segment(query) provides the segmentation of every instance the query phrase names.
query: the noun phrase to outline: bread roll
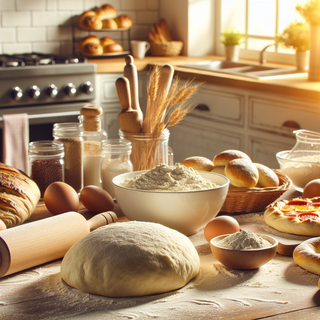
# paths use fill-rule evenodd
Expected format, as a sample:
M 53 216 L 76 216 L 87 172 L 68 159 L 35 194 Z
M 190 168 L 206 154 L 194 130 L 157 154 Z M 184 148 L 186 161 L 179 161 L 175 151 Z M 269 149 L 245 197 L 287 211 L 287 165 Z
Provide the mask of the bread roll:
M 236 187 L 245 187 L 250 188 L 255 187 L 257 183 L 259 178 L 259 174 L 258 170 L 254 164 L 250 160 L 244 159 L 239 159 L 232 160 L 226 165 L 225 170 L 225 174 L 230 181 L 231 184 Z
M 92 11 L 85 11 L 80 17 L 78 23 L 79 27 L 83 29 L 90 30 L 99 30 L 102 28 L 102 24 L 101 20 L 97 18 L 97 16 L 96 12 Z
M 255 166 L 257 167 L 259 174 L 258 184 L 262 187 L 272 187 L 279 186 L 279 179 L 275 172 L 266 166 L 258 163 L 254 163 Z
M 185 159 L 181 162 L 179 163 L 187 167 L 191 167 L 195 170 L 206 171 L 211 171 L 213 168 L 214 167 L 212 161 L 209 159 L 205 157 L 199 156 L 193 156 Z
M 221 166 L 216 166 L 218 167 L 214 167 L 211 171 L 212 172 L 220 174 L 224 176 L 225 176 L 225 167 Z
M 89 36 L 82 40 L 79 44 L 81 54 L 87 56 L 99 55 L 103 54 L 103 48 L 101 44 L 100 43 L 100 39 L 94 36 Z
M 113 38 L 106 37 L 104 37 L 100 39 L 100 43 L 102 46 L 103 47 L 104 47 L 110 44 L 116 43 L 115 40 L 111 39 Z
M 214 157 L 213 162 L 214 166 L 226 166 L 229 162 L 230 161 L 234 159 L 245 159 L 249 161 L 251 161 L 250 157 L 248 155 L 241 151 L 237 150 L 226 150 L 218 154 Z
M 123 14 L 124 15 L 121 15 L 115 18 L 115 20 L 118 26 L 118 28 L 129 28 L 131 27 L 133 23 L 131 18 L 127 15 Z
M 40 191 L 36 183 L 21 171 L 10 166 L 0 163 L 0 219 L 6 224 L 7 228 L 15 226 L 22 223 L 30 217 L 37 205 L 40 198 Z
M 110 18 L 111 19 L 108 19 L 102 20 L 102 28 L 109 29 L 117 29 L 118 27 L 118 26 L 115 20 Z
M 112 43 L 114 44 L 110 44 L 103 47 L 103 52 L 106 53 L 110 53 L 123 52 L 123 47 L 118 43 Z
M 102 21 L 108 19 L 113 19 L 117 17 L 117 11 L 110 5 L 107 4 L 102 6 L 97 10 L 97 18 Z

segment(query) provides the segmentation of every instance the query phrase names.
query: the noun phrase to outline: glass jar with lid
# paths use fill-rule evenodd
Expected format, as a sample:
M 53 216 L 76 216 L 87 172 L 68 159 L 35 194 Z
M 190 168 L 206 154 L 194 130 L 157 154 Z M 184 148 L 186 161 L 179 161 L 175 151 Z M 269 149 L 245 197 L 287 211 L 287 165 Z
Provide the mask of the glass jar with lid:
M 101 187 L 102 182 L 101 179 L 101 170 L 100 165 L 102 157 L 101 148 L 101 144 L 102 140 L 106 140 L 108 136 L 106 132 L 102 127 L 102 108 L 94 106 L 83 106 L 80 111 L 79 121 L 83 128 L 84 149 L 83 158 L 83 166 L 84 186 L 91 185 L 95 185 Z
M 69 123 L 58 123 L 54 124 L 53 129 L 53 136 L 55 141 L 62 142 L 64 146 L 65 157 L 64 158 L 65 165 L 64 170 L 64 174 L 65 182 L 75 189 L 78 194 L 83 187 L 83 150 L 84 146 L 83 141 L 83 128 L 81 124 L 76 122 L 74 123 Z
M 131 142 L 123 139 L 110 139 L 102 141 L 102 152 L 103 158 L 101 164 L 102 187 L 114 198 L 114 194 L 112 184 L 112 179 L 116 176 L 120 174 L 133 171 L 133 167 L 130 158 L 131 151 L 132 149 Z
M 51 183 L 58 181 L 64 181 L 64 147 L 62 142 L 46 140 L 29 142 L 28 156 L 29 160 L 29 176 L 35 181 L 39 188 L 41 193 L 41 199 L 43 199 L 43 196 L 46 189 Z

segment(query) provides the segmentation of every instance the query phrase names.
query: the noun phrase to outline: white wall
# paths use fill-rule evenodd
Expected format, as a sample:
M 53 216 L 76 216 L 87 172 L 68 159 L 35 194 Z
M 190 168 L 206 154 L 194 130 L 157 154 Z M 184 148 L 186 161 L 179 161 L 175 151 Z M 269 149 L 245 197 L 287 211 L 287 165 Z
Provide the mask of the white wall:
M 161 0 L 0 0 L 0 54 L 6 54 L 30 52 L 34 51 L 43 53 L 72 54 L 72 23 L 76 22 L 75 16 L 80 14 L 95 7 L 99 7 L 104 4 L 111 4 L 117 10 L 118 14 L 128 14 L 133 20 L 133 26 L 130 31 L 132 39 L 148 39 L 148 32 L 152 24 L 156 23 L 160 20 L 159 9 L 159 4 Z M 77 32 L 76 37 L 87 36 L 87 33 Z M 109 36 L 115 38 L 120 37 L 120 33 L 113 33 Z

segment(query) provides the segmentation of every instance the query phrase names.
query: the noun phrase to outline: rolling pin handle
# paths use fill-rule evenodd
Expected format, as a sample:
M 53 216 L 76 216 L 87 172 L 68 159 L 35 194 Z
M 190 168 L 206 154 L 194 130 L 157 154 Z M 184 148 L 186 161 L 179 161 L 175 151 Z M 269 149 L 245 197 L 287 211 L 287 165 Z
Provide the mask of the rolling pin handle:
M 114 212 L 110 211 L 108 211 L 96 215 L 87 221 L 90 229 L 90 231 L 92 231 L 102 226 L 107 225 L 113 223 L 117 221 L 117 216 Z

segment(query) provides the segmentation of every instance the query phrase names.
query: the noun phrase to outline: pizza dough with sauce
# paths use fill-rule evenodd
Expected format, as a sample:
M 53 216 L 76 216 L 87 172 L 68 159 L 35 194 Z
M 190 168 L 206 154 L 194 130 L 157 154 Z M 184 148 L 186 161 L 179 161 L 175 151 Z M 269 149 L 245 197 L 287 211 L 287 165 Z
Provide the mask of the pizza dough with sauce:
M 122 223 L 116 223 L 102 227 L 92 232 L 81 239 L 65 254 L 61 266 L 61 275 L 64 281 L 69 285 L 76 288 L 80 291 L 112 297 L 140 296 L 161 293 L 177 289 L 185 285 L 198 274 L 200 266 L 200 260 L 196 250 L 189 238 L 177 231 L 159 224 L 147 222 L 130 221 Z

